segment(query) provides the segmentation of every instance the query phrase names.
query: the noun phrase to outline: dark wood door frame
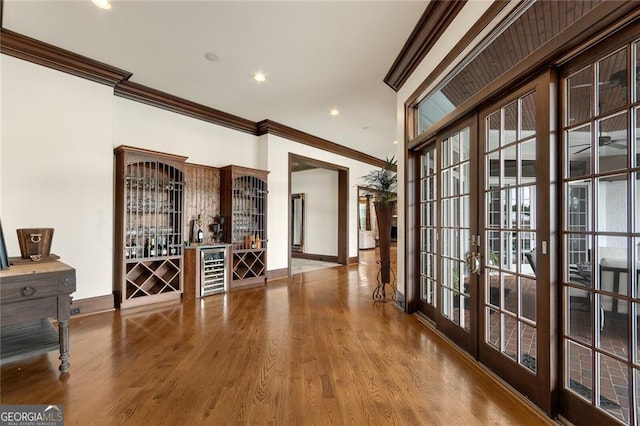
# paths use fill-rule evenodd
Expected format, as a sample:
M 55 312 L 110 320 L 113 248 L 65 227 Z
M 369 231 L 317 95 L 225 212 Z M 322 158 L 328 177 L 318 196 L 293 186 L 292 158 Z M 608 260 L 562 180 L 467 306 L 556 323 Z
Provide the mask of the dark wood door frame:
M 291 186 L 292 174 L 297 165 L 302 164 L 307 167 L 324 169 L 338 172 L 338 238 L 337 263 L 345 265 L 349 264 L 348 247 L 349 234 L 348 227 L 349 173 L 349 169 L 345 167 L 302 156 L 297 154 L 289 153 L 288 166 L 289 170 L 288 183 L 288 200 L 290 200 L 292 195 Z M 288 275 L 291 276 L 291 228 L 292 220 L 290 211 L 288 211 L 288 271 Z

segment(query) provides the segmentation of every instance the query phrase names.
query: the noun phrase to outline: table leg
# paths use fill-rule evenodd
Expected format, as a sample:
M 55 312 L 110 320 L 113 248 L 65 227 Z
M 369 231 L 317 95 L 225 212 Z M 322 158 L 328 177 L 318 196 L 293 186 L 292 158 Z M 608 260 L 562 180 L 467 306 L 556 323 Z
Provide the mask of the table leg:
M 70 298 L 67 294 L 63 296 L 58 296 L 58 321 L 59 333 L 60 355 L 61 364 L 58 369 L 63 373 L 69 372 L 70 364 L 68 361 L 69 355 L 69 329 L 70 307 Z
M 68 361 L 69 355 L 69 320 L 59 321 L 59 332 L 60 354 L 61 365 L 59 366 L 59 370 L 63 373 L 69 372 L 70 364 Z

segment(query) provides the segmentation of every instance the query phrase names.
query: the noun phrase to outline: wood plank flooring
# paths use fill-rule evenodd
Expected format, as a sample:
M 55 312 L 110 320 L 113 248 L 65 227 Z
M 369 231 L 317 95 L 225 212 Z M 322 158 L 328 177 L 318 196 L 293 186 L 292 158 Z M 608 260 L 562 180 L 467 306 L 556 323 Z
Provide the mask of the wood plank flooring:
M 199 301 L 76 317 L 71 320 L 71 373 L 60 376 L 56 351 L 1 368 L 1 404 L 63 404 L 66 425 L 263 425 L 536 425 L 550 423 L 485 375 L 416 318 L 399 310 L 392 302 L 373 304 L 370 296 L 375 284 L 375 251 L 364 252 L 360 265 L 344 266 L 305 273 L 258 288 L 207 297 Z

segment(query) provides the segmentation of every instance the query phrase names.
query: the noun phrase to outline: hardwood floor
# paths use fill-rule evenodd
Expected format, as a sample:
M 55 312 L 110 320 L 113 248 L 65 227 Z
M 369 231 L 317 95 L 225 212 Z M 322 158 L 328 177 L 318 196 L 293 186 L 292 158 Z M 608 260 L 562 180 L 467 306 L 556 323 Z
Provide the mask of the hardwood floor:
M 71 373 L 60 376 L 56 352 L 1 368 L 1 404 L 63 404 L 66 425 L 186 425 L 268 424 L 273 425 L 486 425 L 490 424 L 537 425 L 550 422 L 499 386 L 417 319 L 400 311 L 392 302 L 372 304 L 371 294 L 375 281 L 375 252 L 361 253 L 361 264 L 309 272 L 259 288 L 208 297 L 199 301 L 76 317 L 71 320 Z

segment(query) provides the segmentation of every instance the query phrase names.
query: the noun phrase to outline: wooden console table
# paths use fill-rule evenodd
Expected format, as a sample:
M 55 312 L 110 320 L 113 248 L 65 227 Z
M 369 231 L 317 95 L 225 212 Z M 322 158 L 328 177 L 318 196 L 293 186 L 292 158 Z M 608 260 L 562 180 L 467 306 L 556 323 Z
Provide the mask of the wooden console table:
M 0 299 L 1 303 L 0 318 L 0 364 L 10 363 L 24 358 L 48 352 L 59 348 L 61 364 L 58 369 L 64 373 L 69 371 L 69 324 L 71 295 L 76 289 L 75 269 L 57 260 L 36 262 L 15 260 L 15 264 L 0 272 Z M 58 325 L 57 332 L 49 318 L 56 318 Z

